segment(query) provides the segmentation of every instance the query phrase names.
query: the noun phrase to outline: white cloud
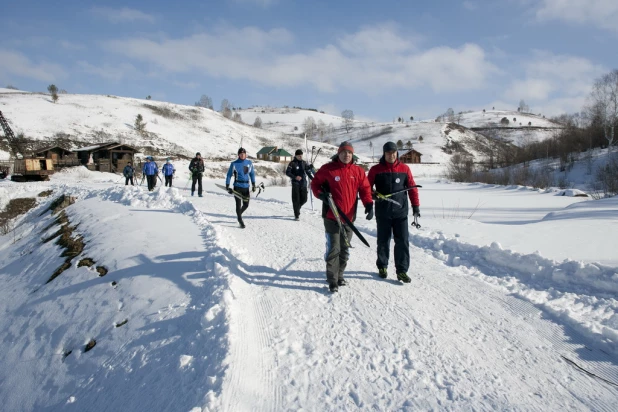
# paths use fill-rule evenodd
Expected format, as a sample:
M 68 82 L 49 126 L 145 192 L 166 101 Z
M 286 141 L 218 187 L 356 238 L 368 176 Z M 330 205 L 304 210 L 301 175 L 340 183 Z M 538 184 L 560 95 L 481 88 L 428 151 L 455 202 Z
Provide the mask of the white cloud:
M 540 21 L 555 20 L 562 20 L 568 22 L 579 24 L 592 24 L 600 28 L 618 32 L 618 1 L 614 0 L 541 0 L 536 12 L 536 16 Z
M 124 63 L 111 65 L 107 64 L 103 65 L 93 65 L 84 61 L 80 61 L 77 63 L 80 70 L 89 74 L 98 76 L 113 82 L 119 82 L 128 77 L 136 77 L 138 73 L 137 69 L 132 64 Z
M 477 3 L 473 1 L 465 0 L 462 4 L 465 9 L 472 11 L 478 9 L 478 5 Z
M 290 53 L 287 49 L 299 49 L 292 34 L 283 28 L 266 31 L 253 27 L 241 28 L 226 27 L 180 39 L 126 39 L 110 41 L 104 45 L 107 50 L 160 67 L 163 71 L 188 73 L 192 72 L 223 78 L 247 80 L 269 86 L 281 87 L 312 86 L 323 92 L 333 92 L 340 89 L 363 90 L 370 94 L 383 92 L 387 89 L 397 88 L 410 89 L 428 86 L 437 92 L 477 89 L 483 87 L 488 76 L 497 72 L 497 68 L 487 61 L 484 50 L 476 44 L 466 44 L 458 48 L 441 47 L 424 50 L 417 50 L 412 36 L 402 36 L 392 24 L 384 24 L 342 36 L 333 43 L 302 52 Z
M 261 7 L 266 8 L 271 6 L 278 2 L 278 0 L 230 0 L 236 3 L 243 4 L 249 4 L 253 5 L 253 4 Z
M 137 10 L 124 7 L 120 9 L 105 8 L 99 7 L 95 7 L 90 10 L 95 14 L 100 16 L 115 24 L 128 22 L 143 21 L 150 23 L 154 23 L 156 20 L 154 16 Z
M 50 82 L 57 81 L 66 77 L 66 71 L 59 65 L 52 63 L 45 62 L 35 63 L 21 53 L 6 49 L 0 49 L 0 61 L 3 63 L 0 66 L 0 75 L 8 76 L 9 75 L 29 78 L 41 81 Z
M 189 89 L 195 89 L 199 87 L 200 85 L 199 83 L 193 82 L 187 82 L 173 81 L 172 84 L 179 87 Z
M 61 48 L 68 50 L 76 51 L 81 50 L 85 50 L 86 48 L 85 46 L 77 43 L 75 43 L 68 41 L 64 40 L 59 43 Z
M 515 106 L 520 99 L 524 99 L 531 106 L 541 108 L 550 114 L 556 114 L 579 111 L 591 89 L 594 80 L 607 71 L 603 66 L 596 65 L 584 58 L 565 55 L 557 55 L 544 51 L 534 51 L 532 59 L 524 63 L 525 77 L 521 79 L 514 79 L 503 94 L 503 98 L 512 101 Z

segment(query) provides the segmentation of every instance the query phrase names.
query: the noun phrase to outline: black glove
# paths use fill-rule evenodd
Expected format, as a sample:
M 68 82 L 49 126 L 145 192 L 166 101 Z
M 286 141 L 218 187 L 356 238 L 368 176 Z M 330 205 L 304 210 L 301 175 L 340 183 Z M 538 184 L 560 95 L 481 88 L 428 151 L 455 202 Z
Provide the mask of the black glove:
M 420 212 L 419 206 L 414 206 L 412 207 L 413 209 L 413 216 L 416 217 L 421 217 Z
M 374 216 L 374 212 L 373 203 L 372 203 L 365 206 L 365 214 L 367 215 L 366 218 L 367 220 L 371 220 Z
M 318 196 L 318 198 L 324 202 L 327 202 L 328 200 L 328 194 L 325 192 L 320 192 Z
M 252 186 L 252 192 L 255 192 L 256 191 L 256 187 L 254 183 Z
M 227 190 L 229 194 L 233 194 L 233 190 L 228 186 L 230 185 L 226 185 L 226 190 Z

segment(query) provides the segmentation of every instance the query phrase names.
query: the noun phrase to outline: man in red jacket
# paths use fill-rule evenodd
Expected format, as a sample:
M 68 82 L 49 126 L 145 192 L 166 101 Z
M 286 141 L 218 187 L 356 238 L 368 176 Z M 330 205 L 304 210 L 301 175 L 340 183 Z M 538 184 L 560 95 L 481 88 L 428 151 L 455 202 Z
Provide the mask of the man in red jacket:
M 395 243 L 394 252 L 397 279 L 408 284 L 411 280 L 407 273 L 410 264 L 408 221 L 408 197 L 412 205 L 413 215 L 420 217 L 418 189 L 414 188 L 406 192 L 401 192 L 389 198 L 397 202 L 402 206 L 378 198 L 376 206 L 377 234 L 377 265 L 380 278 L 386 278 L 389 255 L 391 234 L 393 234 Z M 409 167 L 399 161 L 396 143 L 388 142 L 383 147 L 384 154 L 379 163 L 373 166 L 369 171 L 368 178 L 371 187 L 375 186 L 376 192 L 385 195 L 416 185 Z
M 339 147 L 337 156 L 333 161 L 322 166 L 317 172 L 311 183 L 311 189 L 316 197 L 323 201 L 323 209 L 322 213 L 327 241 L 327 246 L 325 255 L 327 280 L 330 292 L 337 292 L 339 286 L 344 286 L 346 282 L 343 275 L 349 256 L 349 247 L 343 236 L 350 240 L 353 232 L 345 223 L 341 232 L 337 221 L 329 207 L 326 192 L 331 193 L 334 202 L 351 221 L 355 221 L 357 204 L 357 195 L 358 193 L 364 206 L 367 220 L 371 220 L 373 216 L 373 203 L 369 183 L 363 169 L 357 165 L 353 164 L 353 146 L 348 142 L 343 142 Z

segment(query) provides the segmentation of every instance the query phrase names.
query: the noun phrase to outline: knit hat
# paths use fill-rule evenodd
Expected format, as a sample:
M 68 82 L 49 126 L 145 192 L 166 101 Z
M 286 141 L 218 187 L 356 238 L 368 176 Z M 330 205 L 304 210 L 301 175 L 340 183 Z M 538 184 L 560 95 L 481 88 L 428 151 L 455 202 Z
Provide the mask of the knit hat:
M 196 153 L 196 157 L 199 156 L 201 156 L 201 154 L 202 153 L 198 152 Z
M 348 152 L 354 153 L 354 149 L 351 143 L 347 141 L 345 141 L 341 143 L 338 149 L 338 154 L 345 150 L 346 151 L 350 151 Z
M 398 149 L 397 145 L 393 142 L 389 141 L 390 142 L 385 143 L 383 147 L 383 152 L 389 152 L 398 151 Z
M 240 147 L 238 150 L 238 154 L 245 153 L 246 155 L 246 150 L 244 148 Z
M 295 156 L 298 155 L 303 155 L 303 151 L 300 149 L 298 149 L 297 151 L 296 149 Z

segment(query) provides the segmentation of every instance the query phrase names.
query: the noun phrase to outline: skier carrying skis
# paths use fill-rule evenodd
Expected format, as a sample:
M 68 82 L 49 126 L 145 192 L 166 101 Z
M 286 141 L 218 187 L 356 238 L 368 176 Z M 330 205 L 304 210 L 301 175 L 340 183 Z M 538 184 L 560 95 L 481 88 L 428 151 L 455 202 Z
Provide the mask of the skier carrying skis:
M 253 163 L 249 160 L 247 158 L 246 150 L 242 147 L 238 149 L 238 157 L 235 161 L 231 162 L 226 178 L 226 188 L 230 194 L 234 194 L 234 191 L 241 195 L 243 199 L 235 196 L 237 218 L 241 228 L 245 228 L 245 226 L 242 215 L 249 205 L 249 182 L 251 182 L 252 192 L 256 192 L 255 173 Z M 229 187 L 232 176 L 234 177 L 233 189 Z
M 156 183 L 157 176 L 159 172 L 158 167 L 152 156 L 148 156 L 142 170 L 143 174 L 146 176 L 148 188 L 149 191 L 153 191 Z
M 125 185 L 129 185 L 128 184 L 130 180 L 132 186 L 134 186 L 134 182 L 133 178 L 134 176 L 135 170 L 132 166 L 132 162 L 128 162 L 126 166 L 125 166 L 123 170 L 123 174 L 125 178 Z
M 170 186 L 168 187 L 172 187 L 172 181 L 176 170 L 175 169 L 171 162 L 171 158 L 167 158 L 166 162 L 162 168 L 162 170 L 165 180 L 165 187 Z
M 307 162 L 302 159 L 303 155 L 303 151 L 299 148 L 295 153 L 295 157 L 289 164 L 286 170 L 286 175 L 291 178 L 292 188 L 292 200 L 295 220 L 299 221 L 300 211 L 301 207 L 307 202 L 307 177 L 313 179 L 313 165 L 307 164 Z
M 201 152 L 197 152 L 195 156 L 191 161 L 189 165 L 189 169 L 192 173 L 192 177 L 191 196 L 194 196 L 196 181 L 198 184 L 198 196 L 202 198 L 202 177 L 205 170 L 204 162 L 201 156 Z
M 339 286 L 347 285 L 344 279 L 344 272 L 349 256 L 349 242 L 353 233 L 351 228 L 345 224 L 342 231 L 333 212 L 329 207 L 327 191 L 331 194 L 333 201 L 352 222 L 356 219 L 357 195 L 360 194 L 360 198 L 365 208 L 366 220 L 372 220 L 374 212 L 370 186 L 364 171 L 360 166 L 353 164 L 353 154 L 354 150 L 352 144 L 346 141 L 340 144 L 337 157 L 331 162 L 324 165 L 319 169 L 311 183 L 311 188 L 315 196 L 323 201 L 322 218 L 323 216 L 327 243 L 325 256 L 326 266 L 326 274 L 330 292 L 337 292 Z
M 414 188 L 395 194 L 389 198 L 399 203 L 400 205 L 377 198 L 375 210 L 377 225 L 377 267 L 380 278 L 387 278 L 387 269 L 389 257 L 391 233 L 394 238 L 394 253 L 397 279 L 405 283 L 412 282 L 407 273 L 410 263 L 408 223 L 408 197 L 412 205 L 413 215 L 420 217 L 418 189 Z M 378 163 L 369 169 L 368 178 L 371 189 L 375 184 L 375 191 L 382 195 L 387 195 L 416 185 L 409 167 L 399 161 L 397 145 L 393 142 L 387 142 L 383 147 L 383 155 Z

